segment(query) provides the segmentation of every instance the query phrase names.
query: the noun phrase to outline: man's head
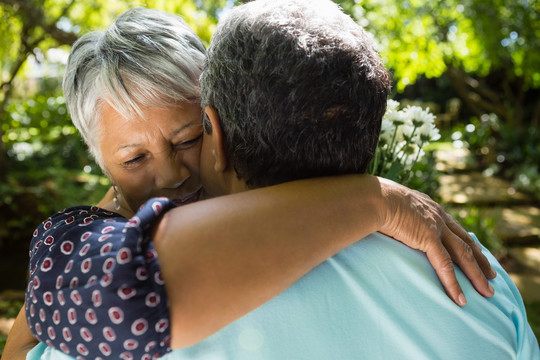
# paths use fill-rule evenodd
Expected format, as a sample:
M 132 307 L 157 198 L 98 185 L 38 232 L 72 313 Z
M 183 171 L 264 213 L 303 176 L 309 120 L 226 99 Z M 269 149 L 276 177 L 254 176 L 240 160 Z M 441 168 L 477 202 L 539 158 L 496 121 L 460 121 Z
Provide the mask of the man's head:
M 292 180 L 320 176 L 364 172 L 374 153 L 391 83 L 390 77 L 373 46 L 373 39 L 335 4 L 326 0 L 292 1 L 258 0 L 234 8 L 220 23 L 213 36 L 207 55 L 207 62 L 201 78 L 202 108 L 211 107 L 218 116 L 228 160 L 240 178 L 251 187 L 270 185 Z M 206 132 L 212 132 L 210 120 L 205 118 Z

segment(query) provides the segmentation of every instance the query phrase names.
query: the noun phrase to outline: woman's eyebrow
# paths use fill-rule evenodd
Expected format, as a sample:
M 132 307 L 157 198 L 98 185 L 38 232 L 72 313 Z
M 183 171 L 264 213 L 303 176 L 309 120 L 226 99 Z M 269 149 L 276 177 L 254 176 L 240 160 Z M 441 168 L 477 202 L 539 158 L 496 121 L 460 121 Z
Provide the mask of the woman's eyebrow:
M 177 129 L 173 130 L 170 134 L 170 136 L 171 138 L 175 136 L 184 130 L 191 127 L 196 126 L 201 126 L 202 128 L 202 121 L 198 121 L 196 122 L 192 122 L 184 125 Z
M 133 147 L 137 147 L 142 145 L 142 143 L 132 143 L 128 144 L 124 144 L 119 146 L 118 147 L 113 153 L 116 153 L 121 150 L 127 148 Z
M 173 130 L 170 134 L 171 138 L 177 135 L 186 129 L 195 126 L 202 126 L 202 122 L 193 122 L 191 123 L 185 124 L 177 129 Z M 123 144 L 117 147 L 114 152 L 115 153 L 121 150 L 126 148 L 142 146 L 144 144 L 140 143 L 130 143 L 126 144 Z

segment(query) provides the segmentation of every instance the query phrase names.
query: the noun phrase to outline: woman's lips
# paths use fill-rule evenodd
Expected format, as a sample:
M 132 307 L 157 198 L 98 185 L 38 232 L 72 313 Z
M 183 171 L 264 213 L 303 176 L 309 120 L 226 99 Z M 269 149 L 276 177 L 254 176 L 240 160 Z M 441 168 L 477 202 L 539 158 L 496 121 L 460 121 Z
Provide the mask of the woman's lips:
M 198 201 L 202 190 L 202 187 L 201 187 L 195 191 L 189 194 L 180 199 L 171 199 L 179 206 L 180 206 L 184 205 Z

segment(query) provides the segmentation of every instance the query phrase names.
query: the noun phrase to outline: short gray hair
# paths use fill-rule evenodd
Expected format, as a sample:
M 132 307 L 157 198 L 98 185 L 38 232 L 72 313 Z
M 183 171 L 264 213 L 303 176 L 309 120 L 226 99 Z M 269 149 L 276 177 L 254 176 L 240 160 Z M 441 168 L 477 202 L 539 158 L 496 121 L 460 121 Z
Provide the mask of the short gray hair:
M 253 188 L 304 178 L 364 172 L 375 151 L 388 94 L 391 87 L 391 78 L 375 49 L 374 39 L 330 0 L 256 0 L 234 8 L 220 21 L 209 46 L 205 68 L 201 77 L 202 95 L 202 107 L 211 106 L 217 111 L 227 143 L 227 150 L 238 176 Z M 204 131 L 212 132 L 208 118 L 204 117 Z
M 88 145 L 91 153 L 102 169 L 106 171 L 99 148 L 99 122 L 102 105 L 106 102 L 124 117 L 129 118 L 142 114 L 139 104 L 164 107 L 180 102 L 200 102 L 200 93 L 199 78 L 205 60 L 205 47 L 199 38 L 181 17 L 161 11 L 141 7 L 128 10 L 118 16 L 108 28 L 103 31 L 95 31 L 85 34 L 75 42 L 71 50 L 63 83 L 63 89 L 68 111 L 75 125 Z

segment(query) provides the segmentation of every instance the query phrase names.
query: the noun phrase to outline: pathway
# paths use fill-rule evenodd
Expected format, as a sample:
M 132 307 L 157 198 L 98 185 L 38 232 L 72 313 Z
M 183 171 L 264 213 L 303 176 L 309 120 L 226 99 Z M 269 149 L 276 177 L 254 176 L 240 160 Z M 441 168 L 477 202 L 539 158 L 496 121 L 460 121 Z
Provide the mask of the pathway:
M 468 162 L 468 153 L 461 149 L 437 151 L 438 163 L 437 167 L 441 172 L 439 194 L 442 198 L 442 202 L 452 208 L 467 212 L 465 204 L 475 206 L 478 210 L 480 218 L 489 218 L 493 219 L 496 235 L 501 238 L 508 252 L 498 256 L 502 264 L 509 273 L 519 289 L 525 302 L 540 301 L 540 207 L 531 196 L 515 190 L 507 181 L 492 177 L 487 177 L 470 166 Z

